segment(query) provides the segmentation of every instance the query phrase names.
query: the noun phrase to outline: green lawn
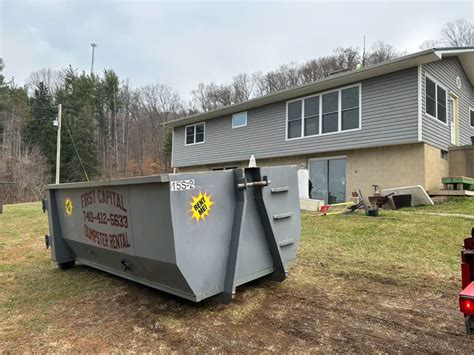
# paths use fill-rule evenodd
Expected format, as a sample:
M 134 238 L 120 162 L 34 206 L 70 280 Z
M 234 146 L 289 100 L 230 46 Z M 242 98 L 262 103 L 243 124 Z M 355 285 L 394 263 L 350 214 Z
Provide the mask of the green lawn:
M 403 210 L 407 211 L 426 212 L 447 213 L 464 214 L 474 215 L 474 204 L 473 199 L 460 197 L 456 197 L 447 202 L 438 203 L 433 206 L 421 206 L 413 208 L 405 209 Z
M 165 351 L 222 352 L 351 352 L 356 353 L 389 352 L 450 352 L 469 353 L 474 347 L 474 339 L 463 335 L 463 320 L 457 309 L 457 295 L 460 285 L 459 259 L 462 241 L 469 233 L 474 221 L 464 218 L 436 216 L 410 212 L 430 212 L 435 211 L 474 214 L 474 201 L 458 199 L 438 206 L 384 212 L 377 218 L 354 215 L 319 216 L 308 213 L 302 214 L 302 234 L 298 259 L 285 282 L 280 284 L 265 280 L 239 288 L 236 298 L 230 305 L 221 305 L 209 300 L 195 306 L 146 287 L 82 266 L 62 272 L 50 261 L 50 252 L 45 249 L 43 236 L 48 233 L 47 219 L 38 203 L 7 206 L 0 220 L 0 352 L 48 351 L 57 352 Z

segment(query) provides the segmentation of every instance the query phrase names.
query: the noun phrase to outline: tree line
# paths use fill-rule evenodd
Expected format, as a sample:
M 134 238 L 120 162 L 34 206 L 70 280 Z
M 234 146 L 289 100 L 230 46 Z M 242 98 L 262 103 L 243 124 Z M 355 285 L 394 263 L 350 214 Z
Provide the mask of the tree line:
M 52 124 L 58 113 L 58 105 L 62 104 L 62 115 L 61 182 L 68 182 L 138 176 L 161 173 L 170 171 L 171 146 L 171 133 L 164 128 L 163 123 L 188 115 L 211 110 L 325 78 L 334 73 L 372 65 L 399 57 L 404 54 L 385 42 L 376 42 L 367 52 L 353 47 L 337 48 L 329 55 L 313 59 L 301 64 L 295 63 L 285 64 L 269 72 L 243 73 L 237 74 L 227 83 L 200 83 L 191 93 L 191 100 L 186 101 L 172 88 L 159 82 L 133 89 L 110 68 L 96 74 L 81 72 L 71 67 L 60 70 L 41 69 L 31 74 L 23 87 L 17 86 L 13 80 L 7 81 L 3 74 L 5 62 L 0 57 L 0 181 L 12 181 L 17 183 L 7 188 L 6 200 L 11 203 L 39 199 L 43 197 L 45 185 L 54 181 L 56 165 L 56 127 Z M 466 20 L 458 20 L 445 25 L 438 40 L 425 42 L 421 47 L 444 46 L 474 46 L 474 26 Z

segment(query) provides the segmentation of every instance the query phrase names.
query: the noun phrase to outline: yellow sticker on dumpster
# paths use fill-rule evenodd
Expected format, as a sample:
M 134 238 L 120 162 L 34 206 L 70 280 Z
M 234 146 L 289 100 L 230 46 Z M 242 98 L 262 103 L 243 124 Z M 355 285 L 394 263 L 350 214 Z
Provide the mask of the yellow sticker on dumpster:
M 212 195 L 205 193 L 200 192 L 198 196 L 192 196 L 192 199 L 190 203 L 191 207 L 190 211 L 192 215 L 192 218 L 199 222 L 200 220 L 204 221 L 211 211 L 211 207 L 214 203 L 212 200 Z
M 73 209 L 73 205 L 71 200 L 70 197 L 67 197 L 65 200 L 65 210 L 67 215 L 70 216 L 72 215 Z

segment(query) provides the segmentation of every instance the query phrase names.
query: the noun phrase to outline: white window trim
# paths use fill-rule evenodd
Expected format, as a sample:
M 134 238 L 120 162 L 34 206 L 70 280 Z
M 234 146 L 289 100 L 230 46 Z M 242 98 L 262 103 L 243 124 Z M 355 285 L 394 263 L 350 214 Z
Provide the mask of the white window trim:
M 244 112 L 239 112 L 232 115 L 232 129 L 236 128 L 240 128 L 248 126 L 247 125 L 248 116 L 247 111 L 242 111 Z M 242 115 L 240 114 L 245 114 L 245 124 L 241 125 L 234 125 L 234 116 L 238 115 Z
M 474 107 L 469 107 L 469 123 L 471 128 L 474 128 L 474 127 L 471 123 L 471 112 L 474 112 Z M 459 112 L 459 109 L 458 110 Z
M 362 87 L 361 83 L 355 84 L 314 94 L 306 96 L 291 100 L 286 101 L 286 117 L 285 124 L 286 122 L 285 135 L 285 141 L 291 141 L 308 138 L 319 136 L 323 136 L 337 134 L 342 134 L 347 132 L 351 132 L 358 131 L 362 129 Z M 359 87 L 359 127 L 354 129 L 342 130 L 342 100 L 341 91 L 354 87 Z M 334 92 L 338 92 L 338 130 L 333 132 L 322 133 L 322 95 L 328 94 Z M 319 125 L 318 134 L 316 134 L 305 136 L 304 133 L 304 125 L 305 121 L 304 114 L 304 100 L 315 96 L 319 96 Z M 288 138 L 288 106 L 291 102 L 301 101 L 302 106 L 301 115 L 301 120 L 302 124 L 300 137 Z
M 426 116 L 447 127 L 448 127 L 448 120 L 449 122 L 448 116 L 449 112 L 448 101 L 448 95 L 449 91 L 448 88 L 441 84 L 437 80 L 427 73 L 425 73 L 425 94 L 424 96 L 425 108 L 424 112 Z M 436 86 L 435 93 L 435 101 L 436 117 L 431 115 L 427 111 L 427 104 L 426 99 L 427 93 L 426 82 L 426 78 L 427 78 L 434 82 Z M 437 86 L 441 87 L 445 92 L 446 100 L 446 122 L 441 121 L 437 118 L 438 108 L 438 93 Z
M 191 146 L 205 143 L 206 137 L 206 123 L 204 120 L 203 122 L 199 122 L 185 126 L 184 136 L 184 140 L 185 146 Z M 197 142 L 196 144 L 196 130 L 195 126 L 202 124 L 203 124 L 204 128 L 204 138 L 202 142 Z M 188 144 L 187 141 L 187 128 L 193 126 L 194 126 L 194 142 Z

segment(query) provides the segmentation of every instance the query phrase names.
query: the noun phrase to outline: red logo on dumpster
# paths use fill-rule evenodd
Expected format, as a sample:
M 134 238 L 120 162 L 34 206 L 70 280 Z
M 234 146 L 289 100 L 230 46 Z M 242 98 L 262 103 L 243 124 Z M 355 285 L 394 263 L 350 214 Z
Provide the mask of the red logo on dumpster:
M 129 222 L 128 215 L 128 211 L 124 204 L 125 200 L 123 194 L 107 189 L 95 189 L 86 192 L 81 195 L 81 205 L 83 214 L 84 230 L 84 236 L 91 242 L 99 246 L 111 249 L 124 249 L 131 247 L 128 237 Z

